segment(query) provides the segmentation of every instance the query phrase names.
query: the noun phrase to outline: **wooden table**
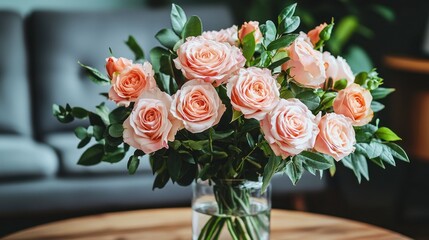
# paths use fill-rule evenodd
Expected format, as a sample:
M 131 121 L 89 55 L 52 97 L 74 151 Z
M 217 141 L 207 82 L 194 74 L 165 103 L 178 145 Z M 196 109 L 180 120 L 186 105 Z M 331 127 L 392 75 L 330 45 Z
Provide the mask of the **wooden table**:
M 24 239 L 28 240 L 37 239 L 49 240 L 53 239 L 110 240 L 148 239 L 163 240 L 173 239 L 178 240 L 191 240 L 191 209 L 187 208 L 176 208 L 174 209 L 164 209 L 144 210 L 103 214 L 78 218 L 56 222 L 39 226 L 15 233 L 6 237 L 5 239 Z M 277 210 L 273 210 L 271 217 L 271 240 L 290 239 L 316 239 L 320 240 L 327 239 L 364 239 L 366 240 L 377 239 L 377 240 L 410 239 L 406 237 L 394 232 L 367 224 L 329 216 L 293 211 Z

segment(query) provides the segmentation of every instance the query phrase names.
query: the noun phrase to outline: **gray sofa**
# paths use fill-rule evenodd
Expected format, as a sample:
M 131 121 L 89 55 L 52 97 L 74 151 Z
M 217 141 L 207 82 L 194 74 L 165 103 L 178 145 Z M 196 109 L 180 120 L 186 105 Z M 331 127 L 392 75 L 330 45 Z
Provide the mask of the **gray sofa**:
M 78 60 L 85 64 L 103 69 L 105 58 L 109 56 L 108 47 L 112 48 L 114 55 L 132 58 L 132 54 L 123 43 L 130 33 L 134 35 L 148 54 L 151 47 L 158 45 L 153 36 L 160 28 L 169 27 L 169 8 L 161 9 L 145 9 L 123 12 L 57 12 L 37 11 L 24 18 L 13 12 L 0 12 L 0 51 L 3 55 L 0 59 L 0 219 L 7 219 L 16 216 L 83 211 L 88 210 L 110 210 L 170 206 L 181 204 L 190 205 L 191 191 L 189 187 L 183 188 L 169 183 L 165 189 L 152 191 L 153 176 L 147 161 L 143 162 L 136 175 L 132 176 L 128 175 L 125 160 L 117 164 L 102 163 L 92 167 L 83 167 L 75 164 L 83 150 L 76 149 L 78 141 L 72 131 L 79 123 L 65 125 L 58 122 L 52 115 L 52 103 L 78 105 L 91 109 L 105 99 L 97 94 L 107 90 L 90 82 L 81 66 L 77 65 Z M 233 21 L 227 7 L 217 6 L 206 6 L 202 7 L 185 7 L 188 15 L 197 14 L 201 16 L 206 30 L 229 27 Z M 293 188 L 289 180 L 284 177 L 274 179 L 274 195 L 292 191 L 317 191 L 324 188 L 326 181 L 321 181 L 316 177 L 306 177 L 300 183 L 297 188 Z

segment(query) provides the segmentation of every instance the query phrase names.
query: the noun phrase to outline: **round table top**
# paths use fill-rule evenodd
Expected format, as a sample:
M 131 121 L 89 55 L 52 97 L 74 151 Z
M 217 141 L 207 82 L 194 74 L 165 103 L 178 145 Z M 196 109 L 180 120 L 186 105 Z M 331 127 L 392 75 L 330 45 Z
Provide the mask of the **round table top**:
M 191 239 L 191 220 L 192 210 L 189 208 L 168 208 L 166 209 L 156 209 L 111 213 L 82 217 L 50 223 L 24 230 L 8 236 L 3 239 L 42 239 L 47 240 L 51 239 L 110 240 L 152 239 L 163 240 L 173 239 L 178 240 L 187 240 Z M 340 218 L 323 215 L 295 211 L 277 210 L 272 210 L 271 217 L 271 239 L 275 240 L 286 239 L 317 239 L 321 240 L 326 239 L 364 239 L 368 240 L 375 239 L 387 239 L 391 240 L 396 239 L 411 239 L 391 231 L 367 224 Z

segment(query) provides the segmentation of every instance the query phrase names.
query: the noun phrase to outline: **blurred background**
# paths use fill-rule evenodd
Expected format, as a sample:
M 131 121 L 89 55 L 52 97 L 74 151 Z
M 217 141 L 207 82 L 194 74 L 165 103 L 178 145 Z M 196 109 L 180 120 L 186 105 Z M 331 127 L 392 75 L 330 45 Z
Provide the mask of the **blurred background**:
M 135 35 L 147 54 L 157 43 L 153 37 L 158 30 L 169 26 L 169 16 L 171 0 L 0 0 L 0 112 L 0 236 L 31 226 L 67 218 L 105 212 L 161 207 L 190 206 L 191 190 L 170 184 L 164 189 L 152 191 L 152 174 L 147 163 L 140 167 L 137 175 L 127 176 L 126 161 L 113 165 L 105 163 L 92 167 L 76 166 L 81 151 L 76 149 L 78 142 L 73 133 L 74 125 L 60 125 L 52 116 L 51 107 L 53 103 L 85 106 L 89 108 L 104 100 L 96 94 L 106 90 L 89 82 L 77 61 L 102 69 L 111 46 L 114 55 L 132 58 L 124 43 L 129 34 Z M 417 239 L 429 239 L 429 165 L 429 0 L 376 0 L 372 1 L 352 0 L 298 1 L 298 14 L 301 18 L 301 31 L 306 31 L 334 17 L 336 25 L 327 49 L 336 55 L 345 56 L 355 73 L 376 67 L 385 81 L 384 87 L 396 87 L 396 92 L 384 100 L 385 110 L 377 116 L 382 124 L 395 130 L 404 140 L 400 143 L 410 155 L 411 163 L 398 162 L 396 167 L 387 166 L 384 170 L 370 163 L 370 182 L 358 183 L 352 172 L 338 164 L 337 174 L 332 178 L 326 175 L 323 179 L 307 175 L 294 187 L 286 177 L 277 177 L 273 182 L 273 208 L 293 209 L 333 215 L 366 222 L 396 231 Z M 177 0 L 189 15 L 198 15 L 202 18 L 205 30 L 216 30 L 251 20 L 264 22 L 268 19 L 275 19 L 280 10 L 292 1 L 280 0 Z

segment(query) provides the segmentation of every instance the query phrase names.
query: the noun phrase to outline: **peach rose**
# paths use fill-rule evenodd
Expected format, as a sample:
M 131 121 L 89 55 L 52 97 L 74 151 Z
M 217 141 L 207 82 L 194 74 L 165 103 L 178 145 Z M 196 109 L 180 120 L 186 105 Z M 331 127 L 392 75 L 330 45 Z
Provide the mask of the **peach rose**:
M 237 33 L 238 29 L 236 25 L 234 25 L 231 27 L 226 29 L 222 29 L 219 31 L 207 31 L 203 32 L 201 36 L 206 39 L 211 40 L 213 40 L 219 42 L 224 42 L 228 43 L 233 46 L 238 46 L 238 37 Z
M 317 41 L 318 43 L 320 39 L 320 34 L 323 29 L 328 26 L 326 23 L 323 23 L 321 24 L 315 28 L 309 31 L 308 34 L 307 34 L 310 39 L 312 44 L 315 45 L 316 45 Z
M 323 57 L 326 73 L 326 77 L 328 78 L 332 78 L 332 79 L 334 83 L 339 80 L 344 79 L 348 80 L 347 81 L 347 85 L 353 84 L 354 80 L 354 75 L 350 67 L 347 63 L 345 59 L 339 56 L 336 58 L 329 53 L 330 52 L 325 52 L 323 53 Z
M 137 149 L 141 150 L 147 154 L 154 152 L 162 148 L 168 148 L 168 141 L 174 141 L 176 133 L 181 126 L 181 122 L 174 118 L 169 111 L 171 106 L 172 99 L 169 95 L 156 88 L 147 91 L 136 102 L 134 108 L 129 116 L 123 123 L 124 130 L 123 135 L 124 142 Z
M 307 106 L 297 99 L 281 99 L 277 106 L 269 113 L 265 117 L 261 122 L 261 127 L 265 138 L 276 155 L 284 158 L 298 154 L 305 150 L 313 148 L 315 141 L 315 139 L 319 131 L 317 124 L 318 118 L 311 113 Z
M 234 109 L 243 113 L 246 118 L 254 118 L 261 121 L 269 111 L 270 112 L 277 104 L 279 100 L 279 85 L 269 69 L 263 69 L 255 67 L 251 67 L 246 69 L 241 69 L 238 74 L 233 76 L 227 83 L 227 96 L 231 99 L 231 103 Z
M 248 21 L 250 22 L 246 22 L 243 24 L 238 32 L 238 39 L 239 37 L 240 41 L 243 41 L 244 37 L 248 34 L 252 32 L 253 32 L 256 44 L 261 43 L 261 42 L 263 38 L 262 34 L 259 28 L 259 22 L 255 21 Z
M 114 57 L 108 57 L 110 58 L 106 58 L 106 69 L 109 76 L 111 78 L 113 77 L 113 73 L 117 72 L 121 72 L 123 70 L 127 67 L 131 65 L 132 65 L 132 60 L 131 60 L 124 58 L 120 57 L 122 58 L 117 59 Z
M 189 37 L 185 43 L 181 45 L 177 51 L 178 57 L 173 60 L 177 69 L 181 70 L 184 76 L 188 79 L 202 79 L 217 86 L 227 81 L 231 75 L 239 71 L 240 68 L 243 67 L 246 61 L 239 48 L 228 44 L 206 39 L 202 37 Z
M 211 84 L 198 79 L 199 80 L 191 80 L 186 82 L 176 94 L 174 94 L 171 110 L 170 110 L 174 117 L 182 121 L 185 128 L 192 133 L 197 133 L 202 132 L 217 124 L 220 120 L 226 108 L 219 97 L 215 89 Z
M 282 65 L 282 69 L 285 70 L 290 69 L 290 74 L 296 82 L 303 86 L 313 88 L 318 88 L 325 81 L 326 77 L 324 63 L 322 56 L 322 53 L 314 49 L 312 45 L 308 41 L 305 34 L 301 34 L 287 49 L 290 59 L 286 63 Z
M 130 102 L 136 101 L 139 97 L 143 91 L 157 87 L 154 77 L 154 72 L 150 63 L 146 62 L 143 64 L 133 64 L 127 67 L 120 72 L 114 72 L 112 80 L 112 86 L 109 92 L 109 98 L 114 101 L 119 105 L 129 106 Z
M 317 151 L 331 156 L 337 161 L 338 161 L 347 156 L 354 151 L 354 144 L 356 143 L 355 134 L 353 127 L 351 123 L 350 119 L 342 115 L 334 113 L 328 113 L 322 117 L 319 123 L 320 132 L 316 139 L 316 142 L 314 148 Z
M 343 115 L 351 119 L 354 126 L 360 126 L 364 125 L 368 123 L 372 120 L 373 116 L 373 112 L 370 107 L 372 99 L 371 93 L 366 89 L 354 83 L 349 86 L 343 90 L 339 91 L 337 96 L 333 103 L 333 108 L 335 113 Z

